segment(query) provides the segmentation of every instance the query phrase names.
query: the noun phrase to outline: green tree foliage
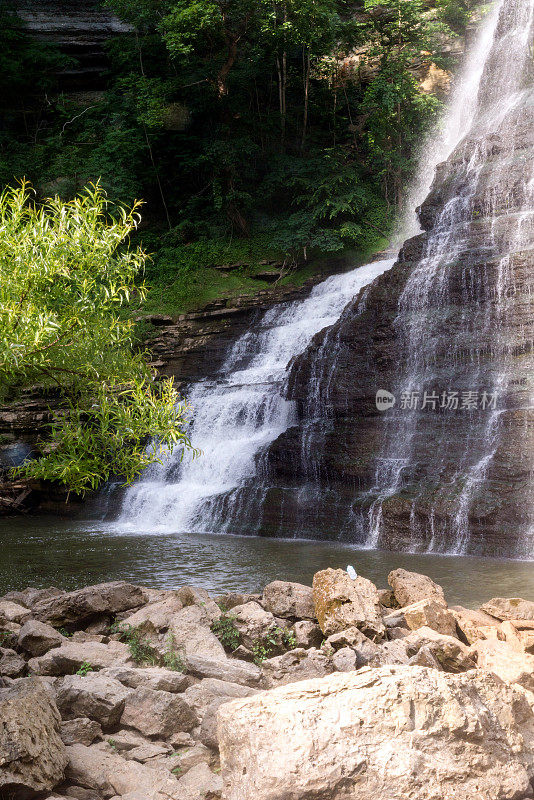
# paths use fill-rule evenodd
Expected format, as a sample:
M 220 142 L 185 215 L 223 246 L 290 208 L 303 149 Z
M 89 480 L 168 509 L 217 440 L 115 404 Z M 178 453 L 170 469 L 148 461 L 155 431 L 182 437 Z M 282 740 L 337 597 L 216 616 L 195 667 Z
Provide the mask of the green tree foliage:
M 110 42 L 106 91 L 89 101 L 52 92 L 31 86 L 23 65 L 32 62 L 30 42 L 17 27 L 16 46 L 8 39 L 3 56 L 8 65 L 22 65 L 17 104 L 26 110 L 10 118 L 5 139 L 0 138 L 0 180 L 10 182 L 15 174 L 28 174 L 41 196 L 56 192 L 67 199 L 98 178 L 111 199 L 130 204 L 140 195 L 148 202 L 142 238 L 156 253 L 147 277 L 159 295 L 176 283 L 181 287 L 168 296 L 183 297 L 194 292 L 194 274 L 207 266 L 192 253 L 227 252 L 229 263 L 239 260 L 240 240 L 263 241 L 266 251 L 293 265 L 312 255 L 347 248 L 365 249 L 387 231 L 402 201 L 404 187 L 412 176 L 417 148 L 432 125 L 440 105 L 435 97 L 420 93 L 418 68 L 439 58 L 439 36 L 450 35 L 465 0 L 377 0 L 256 0 L 105 0 L 105 4 L 134 29 Z
M 428 18 L 423 0 L 365 0 L 369 15 L 360 28 L 360 37 L 369 43 L 366 57 L 371 69 L 376 69 L 376 75 L 367 88 L 363 97 L 362 108 L 367 115 L 366 126 L 370 162 L 374 168 L 375 174 L 381 176 L 385 200 L 400 209 L 402 203 L 404 186 L 414 171 L 418 147 L 430 125 L 434 122 L 441 105 L 435 96 L 421 93 L 413 68 L 424 52 L 436 60 L 440 34 L 445 26 Z
M 177 394 L 169 381 L 155 386 L 143 354 L 132 352 L 132 323 L 120 311 L 134 293 L 143 298 L 145 287 L 134 282 L 147 257 L 141 249 L 129 249 L 123 245 L 138 223 L 138 204 L 129 210 L 119 206 L 112 215 L 107 199 L 98 184 L 67 203 L 56 197 L 37 205 L 26 183 L 19 188 L 7 189 L 0 196 L 0 394 L 5 396 L 37 381 L 70 399 L 70 409 L 53 427 L 47 456 L 27 463 L 21 471 L 27 476 L 57 480 L 78 492 L 95 487 L 115 473 L 130 481 L 158 457 L 163 447 L 190 447 L 183 429 L 185 408 L 177 404 Z M 150 435 L 158 437 L 159 444 L 148 450 L 144 447 Z
M 438 0 L 437 4 L 440 17 L 444 22 L 448 26 L 454 31 L 460 34 L 464 34 L 470 18 L 470 0 Z

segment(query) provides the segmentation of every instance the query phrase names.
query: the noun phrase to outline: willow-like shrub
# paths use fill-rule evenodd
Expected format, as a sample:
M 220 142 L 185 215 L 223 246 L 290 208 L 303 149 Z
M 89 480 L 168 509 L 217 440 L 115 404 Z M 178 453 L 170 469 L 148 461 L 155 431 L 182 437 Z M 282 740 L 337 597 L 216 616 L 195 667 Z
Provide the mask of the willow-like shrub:
M 69 203 L 55 197 L 40 204 L 35 201 L 31 188 L 24 182 L 17 188 L 7 188 L 0 196 L 0 400 L 36 383 L 60 393 L 65 399 L 65 411 L 51 427 L 41 458 L 26 462 L 17 472 L 23 476 L 58 481 L 78 493 L 95 488 L 114 474 L 130 483 L 145 467 L 159 459 L 163 450 L 192 447 L 184 430 L 187 407 L 180 401 L 171 381 L 154 382 L 144 353 L 132 351 L 133 324 L 122 308 L 135 293 L 137 301 L 145 298 L 145 286 L 135 282 L 144 267 L 147 255 L 139 248 L 128 248 L 128 238 L 139 222 L 139 203 L 129 209 L 112 207 L 99 185 L 89 187 Z M 147 449 L 146 444 L 151 436 L 155 443 Z

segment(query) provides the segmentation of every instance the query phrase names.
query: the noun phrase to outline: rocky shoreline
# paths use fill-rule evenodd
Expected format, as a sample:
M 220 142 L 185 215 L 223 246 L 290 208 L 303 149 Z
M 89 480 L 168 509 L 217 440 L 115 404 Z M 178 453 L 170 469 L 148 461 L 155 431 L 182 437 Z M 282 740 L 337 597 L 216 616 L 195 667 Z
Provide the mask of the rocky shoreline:
M 315 574 L 312 587 L 274 580 L 259 594 L 230 594 L 213 598 L 203 589 L 153 590 L 118 581 L 67 592 L 53 588 L 10 592 L 0 599 L 0 799 L 9 800 L 362 800 L 520 800 L 534 797 L 534 603 L 516 598 L 492 598 L 477 611 L 447 604 L 442 588 L 425 576 L 399 569 L 389 573 L 389 589 L 380 589 L 364 577 L 351 578 L 346 571 L 327 569 Z

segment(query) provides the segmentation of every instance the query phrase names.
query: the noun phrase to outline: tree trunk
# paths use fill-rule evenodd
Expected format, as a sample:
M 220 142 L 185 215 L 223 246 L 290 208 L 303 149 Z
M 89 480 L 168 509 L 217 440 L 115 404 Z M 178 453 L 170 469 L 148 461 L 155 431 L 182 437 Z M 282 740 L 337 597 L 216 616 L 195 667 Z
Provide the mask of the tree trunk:
M 217 85 L 218 93 L 220 98 L 225 97 L 228 93 L 227 78 L 236 60 L 237 54 L 237 39 L 226 34 L 225 38 L 228 47 L 227 58 L 224 64 L 220 70 L 217 77 Z
M 304 93 L 303 124 L 303 128 L 301 146 L 301 151 L 304 151 L 305 141 L 307 133 L 308 117 L 309 92 L 310 70 L 310 57 L 309 48 L 307 48 L 305 57 L 304 50 L 303 51 L 303 71 Z

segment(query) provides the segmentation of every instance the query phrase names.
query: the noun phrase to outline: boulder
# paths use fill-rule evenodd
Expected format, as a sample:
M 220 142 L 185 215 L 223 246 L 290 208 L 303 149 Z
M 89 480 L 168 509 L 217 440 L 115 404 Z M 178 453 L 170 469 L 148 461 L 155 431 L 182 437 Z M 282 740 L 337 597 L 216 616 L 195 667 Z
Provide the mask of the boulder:
M 353 626 L 330 636 L 325 640 L 325 647 L 330 648 L 335 651 L 339 649 L 349 647 L 353 649 L 358 653 L 359 661 L 359 666 L 365 666 L 380 650 L 380 646 L 373 642 L 358 629 Z
M 220 707 L 218 729 L 225 800 L 266 800 L 324 798 L 331 800 L 450 800 L 516 800 L 532 796 L 530 781 L 534 773 L 531 745 L 534 735 L 534 716 L 523 693 L 505 685 L 493 675 L 477 671 L 453 676 L 428 668 L 399 666 L 337 674 L 276 689 L 248 699 L 233 701 Z
M 75 744 L 83 744 L 87 746 L 91 745 L 95 740 L 102 737 L 102 729 L 99 723 L 86 717 L 79 717 L 72 719 L 62 721 L 60 725 L 60 735 L 64 744 L 68 746 Z
M 470 647 L 471 655 L 476 659 L 478 668 L 493 673 L 507 683 L 519 685 L 534 693 L 534 656 L 519 652 L 509 643 L 496 640 L 480 640 Z
M 210 629 L 211 617 L 201 605 L 191 605 L 184 608 L 172 617 L 169 626 L 169 634 L 172 638 L 174 646 L 181 652 L 186 659 L 191 655 L 215 659 L 225 658 L 224 648 L 219 640 Z
M 122 683 L 123 685 L 133 689 L 142 687 L 176 693 L 183 692 L 192 682 L 192 678 L 184 673 L 160 667 L 137 668 L 128 666 L 120 666 L 105 669 L 99 674 L 104 674 Z
M 505 636 L 501 629 L 500 623 L 495 618 L 484 612 L 465 608 L 461 606 L 452 606 L 449 610 L 455 617 L 457 628 L 459 633 L 468 644 L 472 644 L 478 640 L 494 638 L 504 640 Z
M 109 636 L 98 633 L 90 633 L 86 631 L 75 631 L 67 641 L 78 643 L 94 642 L 107 644 L 110 641 Z
M 262 601 L 265 609 L 277 617 L 301 620 L 316 620 L 312 588 L 298 583 L 277 580 L 270 583 L 264 588 Z
M 16 797 L 30 798 L 38 793 L 50 791 L 63 780 L 67 759 L 66 750 L 59 733 L 60 715 L 45 683 L 33 677 L 16 681 L 10 688 L 0 688 L 0 796 L 5 798 Z
M 174 591 L 172 594 L 164 599 L 153 603 L 149 603 L 125 618 L 125 622 L 133 627 L 138 627 L 149 620 L 152 623 L 156 630 L 161 631 L 167 630 L 174 615 L 178 613 L 183 607 L 183 603 Z
M 377 648 L 375 654 L 368 657 L 367 664 L 372 667 L 379 667 L 389 665 L 413 665 L 426 666 L 449 672 L 462 672 L 476 667 L 476 661 L 469 648 L 456 638 L 441 634 L 427 627 L 422 627 L 416 631 L 412 631 L 408 636 L 388 641 Z
M 28 665 L 31 672 L 38 675 L 45 675 L 56 676 L 74 673 L 83 663 L 89 663 L 95 671 L 109 666 L 124 664 L 130 660 L 130 653 L 127 645 L 117 641 L 111 641 L 107 644 L 96 642 L 77 643 L 68 640 L 59 647 L 50 650 L 42 656 L 30 659 Z
M 519 631 L 510 621 L 503 621 L 500 625 L 504 640 L 514 649 L 519 652 L 524 652 L 525 650 L 524 644 Z
M 3 599 L 5 600 L 0 600 L 0 623 L 7 622 L 12 622 L 22 624 L 31 616 L 31 612 L 25 607 L 12 601 Z
M 499 620 L 534 620 L 534 602 L 521 599 L 522 598 L 494 598 L 481 606 L 480 610 Z
M 192 686 L 184 693 L 184 697 L 195 712 L 200 722 L 200 732 L 196 735 L 202 744 L 209 748 L 216 749 L 218 745 L 217 740 L 217 711 L 220 705 L 233 699 L 257 694 L 259 690 L 237 684 L 210 678 L 207 678 Z
M 90 672 L 86 676 L 74 675 L 67 675 L 56 682 L 55 688 L 57 705 L 64 719 L 76 717 L 86 717 L 97 722 L 105 729 L 112 728 L 118 724 L 124 709 L 125 703 L 132 690 L 128 689 L 121 683 L 108 676 Z
M 232 658 L 255 663 L 258 656 L 252 651 L 240 644 L 236 649 L 231 651 Z
M 329 568 L 315 574 L 313 580 L 313 595 L 316 614 L 322 631 L 327 636 L 343 630 L 349 627 L 356 627 L 372 638 L 379 639 L 384 635 L 385 627 L 381 617 L 378 591 L 372 582 L 360 576 L 353 580 L 344 570 L 334 570 Z
M 64 590 L 54 587 L 48 587 L 43 589 L 39 589 L 31 587 L 27 587 L 26 589 L 19 591 L 14 591 L 7 593 L 1 600 L 10 600 L 21 605 L 33 610 L 36 604 L 41 601 L 53 597 L 65 594 Z
M 391 640 L 397 639 L 404 638 L 410 634 L 410 630 L 407 628 L 399 626 L 395 626 L 388 628 L 388 638 Z
M 388 578 L 388 583 L 392 587 L 395 598 L 401 607 L 410 605 L 423 600 L 431 600 L 442 605 L 446 605 L 444 593 L 442 588 L 427 576 L 402 569 L 397 569 L 389 573 Z
M 144 735 L 150 737 L 166 738 L 176 730 L 189 731 L 198 724 L 197 716 L 186 700 L 182 696 L 168 692 L 144 688 L 139 688 L 131 691 L 126 699 L 120 725 L 134 728 Z
M 110 621 L 108 616 L 104 615 L 96 618 L 87 625 L 85 629 L 87 633 L 94 634 L 109 635 Z
M 0 676 L 6 676 L 14 678 L 19 676 L 24 672 L 26 665 L 25 661 L 20 655 L 10 648 L 0 647 Z
M 438 661 L 432 649 L 427 645 L 423 645 L 413 657 L 409 659 L 408 664 L 414 666 L 421 666 L 431 668 L 440 671 L 444 671 L 442 666 Z
M 523 630 L 531 632 L 534 632 L 534 620 L 511 619 L 507 622 L 509 622 L 518 630 Z
M 123 728 L 113 733 L 106 741 L 112 746 L 113 750 L 117 752 L 126 753 L 135 748 L 140 747 L 150 742 L 151 741 L 147 739 L 138 732 L 132 729 L 125 729 Z
M 269 611 L 264 610 L 258 603 L 252 601 L 243 605 L 234 607 L 231 613 L 233 624 L 239 633 L 242 645 L 252 651 L 256 643 L 262 642 L 265 638 L 276 626 L 276 622 L 273 614 Z
M 33 657 L 37 657 L 43 655 L 51 649 L 67 642 L 67 639 L 51 626 L 33 619 L 24 623 L 19 633 L 18 640 L 19 646 Z
M 237 698 L 250 696 L 257 693 L 260 690 L 234 683 L 212 678 L 205 678 L 187 689 L 183 694 L 184 698 L 194 711 L 199 719 L 201 720 L 211 703 L 221 698 L 225 701 Z
M 67 777 L 73 783 L 83 787 L 96 790 L 101 796 L 109 798 L 115 795 L 140 798 L 138 800 L 190 800 L 180 788 L 178 781 L 163 767 L 152 766 L 148 767 L 135 761 L 126 760 L 116 753 L 102 749 L 99 745 L 86 746 L 79 744 L 66 748 L 69 759 Z
M 183 774 L 193 767 L 200 763 L 205 763 L 210 764 L 213 759 L 213 754 L 211 750 L 200 742 L 198 742 L 191 748 L 187 748 L 186 750 L 176 753 L 174 757 L 175 766 L 180 768 L 182 774 Z
M 390 629 L 401 627 L 408 629 L 407 626 L 402 609 L 398 608 L 394 610 L 388 610 L 388 612 L 383 615 L 383 620 L 385 625 L 388 630 L 388 636 Z
M 128 750 L 126 754 L 126 758 L 137 761 L 141 763 L 145 763 L 161 756 L 166 757 L 172 749 L 164 743 L 147 742 Z
M 500 624 L 502 634 L 504 635 L 504 639 L 518 649 L 530 654 L 534 654 L 534 622 L 530 621 L 514 620 L 505 621 Z
M 424 626 L 432 629 L 439 633 L 449 636 L 456 636 L 456 621 L 454 616 L 445 606 L 432 600 L 425 599 L 402 608 L 402 612 L 407 626 L 410 630 L 416 630 Z
M 192 606 L 194 605 L 203 610 L 206 620 L 208 625 L 220 617 L 222 612 L 219 607 L 205 589 L 188 586 L 184 586 L 177 590 L 176 595 L 182 603 L 184 607 Z
M 206 677 L 219 679 L 224 681 L 236 683 L 247 686 L 257 686 L 260 681 L 261 675 L 261 671 L 256 665 L 235 659 L 225 657 L 220 659 L 214 659 L 193 655 L 189 655 L 187 659 L 187 664 L 188 672 L 194 676 L 202 678 Z
M 220 697 L 212 702 L 206 709 L 203 717 L 198 735 L 198 739 L 204 746 L 213 750 L 218 750 L 217 725 L 217 712 L 221 705 L 229 702 L 229 698 Z
M 195 742 L 193 738 L 190 733 L 181 731 L 176 731 L 172 733 L 168 740 L 171 745 L 175 748 L 188 747 L 194 746 Z
M 309 620 L 301 620 L 303 621 L 298 621 L 292 626 L 292 630 L 294 637 L 296 646 L 305 648 L 312 647 L 319 647 L 321 644 L 324 638 L 323 634 L 318 624 Z
M 347 672 L 355 670 L 358 668 L 358 658 L 356 653 L 351 647 L 344 647 L 335 652 L 332 658 L 332 664 L 335 671 L 343 672 Z
M 426 655 L 431 654 L 432 658 L 440 668 L 447 672 L 456 673 L 474 669 L 476 665 L 476 661 L 468 647 L 454 637 L 438 633 L 434 629 L 423 627 L 402 640 L 403 646 L 407 648 L 407 652 L 417 651 L 411 658 L 409 663 L 429 666 L 431 663 L 423 664 L 420 655 L 422 649 Z
M 208 796 L 212 798 L 219 795 L 223 787 L 223 782 L 221 776 L 213 773 L 204 761 L 190 768 L 185 775 L 180 778 L 178 782 L 180 789 L 184 794 L 184 800 L 187 798 L 194 798 L 198 800 L 202 800 Z
M 411 658 L 417 654 L 419 648 L 423 646 L 424 640 L 417 634 L 413 634 L 409 637 L 384 642 L 368 660 L 365 666 L 376 667 L 381 667 L 387 665 L 405 665 L 409 664 Z M 413 636 L 417 637 L 414 643 Z
M 229 611 L 238 605 L 242 605 L 250 601 L 261 602 L 262 598 L 261 595 L 246 593 L 232 592 L 218 597 L 216 600 L 218 606 L 226 612 Z
M 20 624 L 11 622 L 3 621 L 5 622 L 0 622 L 0 642 L 2 646 L 14 649 L 18 647 L 18 637 L 22 626 Z
M 262 665 L 263 671 L 263 685 L 266 689 L 295 682 L 324 676 L 334 672 L 334 667 L 331 658 L 322 651 L 314 648 L 306 649 L 298 648 L 281 655 L 265 660 Z
M 42 600 L 35 605 L 34 614 L 39 621 L 50 623 L 55 626 L 70 625 L 80 627 L 89 622 L 94 618 L 104 614 L 112 616 L 144 604 L 147 598 L 145 594 L 141 588 L 122 581 L 116 581 L 85 587 L 79 590 Z

